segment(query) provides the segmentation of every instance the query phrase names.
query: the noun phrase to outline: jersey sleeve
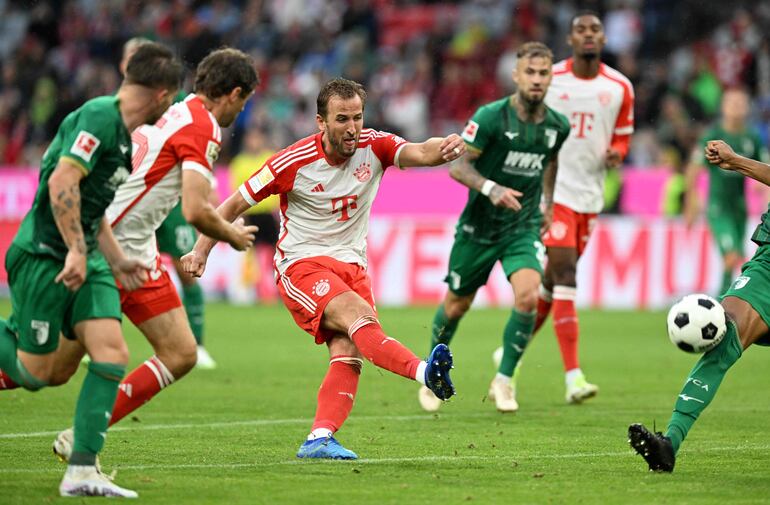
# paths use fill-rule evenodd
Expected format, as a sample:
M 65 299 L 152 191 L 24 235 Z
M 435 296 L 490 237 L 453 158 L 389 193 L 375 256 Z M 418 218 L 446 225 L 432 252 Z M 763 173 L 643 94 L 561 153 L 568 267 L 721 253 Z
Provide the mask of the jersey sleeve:
M 553 152 L 558 153 L 571 132 L 571 126 L 567 117 L 560 113 L 554 111 L 559 117 L 560 124 L 560 128 L 558 130 L 557 138 L 555 143 Z
M 190 125 L 182 129 L 171 137 L 170 142 L 179 162 L 180 160 L 182 170 L 192 170 L 197 172 L 204 176 L 214 186 L 214 164 L 219 155 L 221 144 L 213 135 L 207 135 Z
M 273 163 L 275 159 L 284 154 L 286 150 L 282 150 L 272 156 L 239 186 L 238 190 L 241 195 L 252 207 L 270 195 L 286 193 L 292 189 L 294 180 L 296 174 L 296 170 L 284 170 L 279 173 L 273 168 Z
M 630 137 L 634 130 L 634 95 L 633 88 L 630 82 L 626 82 L 623 87 L 623 97 L 620 109 L 617 118 L 611 142 L 611 148 L 620 154 L 623 159 L 627 155 L 630 145 Z
M 400 168 L 398 161 L 398 156 L 402 148 L 407 144 L 406 140 L 394 134 L 380 131 L 372 131 L 373 140 L 371 144 L 372 150 L 382 164 L 383 169 L 394 165 Z
M 493 137 L 495 127 L 493 122 L 490 117 L 489 107 L 481 107 L 476 111 L 472 117 L 467 123 L 461 135 L 467 145 L 480 152 L 484 150 L 488 145 Z
M 112 148 L 118 149 L 115 145 L 115 125 L 111 124 L 96 114 L 80 110 L 72 124 L 67 126 L 62 138 L 60 158 L 65 158 L 77 164 L 87 175 L 91 172 L 105 152 Z

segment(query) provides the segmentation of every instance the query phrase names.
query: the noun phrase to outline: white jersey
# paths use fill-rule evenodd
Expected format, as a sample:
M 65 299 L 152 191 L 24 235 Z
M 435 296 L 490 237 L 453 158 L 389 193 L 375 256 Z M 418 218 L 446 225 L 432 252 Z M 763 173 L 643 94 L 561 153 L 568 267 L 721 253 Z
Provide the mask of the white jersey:
M 113 229 L 113 233 L 127 256 L 141 260 L 150 268 L 155 267 L 158 254 L 155 232 L 179 200 L 182 186 L 182 170 L 195 170 L 213 182 L 213 166 L 219 152 L 221 141 L 221 130 L 215 118 L 194 94 L 189 94 L 185 100 L 170 107 L 158 122 L 153 125 L 143 125 L 132 133 L 133 155 L 132 160 L 133 170 L 130 176 L 118 189 L 113 201 L 106 211 L 106 215 Z
M 271 194 L 280 194 L 281 222 L 274 263 L 277 272 L 281 274 L 293 263 L 301 259 L 319 256 L 331 257 L 343 262 L 367 266 L 366 245 L 371 207 L 385 169 L 392 165 L 398 166 L 398 156 L 406 141 L 395 135 L 370 129 L 363 129 L 355 153 L 342 165 L 330 165 L 324 154 L 320 133 L 303 139 L 274 155 L 238 188 L 240 193 L 247 202 L 253 205 Z
M 602 211 L 604 186 L 606 152 L 618 137 L 632 135 L 634 126 L 633 106 L 634 100 L 633 87 L 629 80 L 619 72 L 604 64 L 600 65 L 599 75 L 591 79 L 583 79 L 575 76 L 572 70 L 573 60 L 571 58 L 553 65 L 553 78 L 545 99 L 547 105 L 566 116 L 571 123 L 571 133 L 561 148 L 558 159 L 559 166 L 553 201 L 581 213 L 597 213 Z

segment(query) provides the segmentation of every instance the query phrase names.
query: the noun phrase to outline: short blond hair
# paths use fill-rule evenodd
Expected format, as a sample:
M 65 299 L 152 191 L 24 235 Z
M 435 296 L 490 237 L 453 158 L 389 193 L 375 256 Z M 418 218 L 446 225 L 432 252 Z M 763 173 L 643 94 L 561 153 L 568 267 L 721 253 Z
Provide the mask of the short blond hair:
M 553 54 L 550 48 L 543 43 L 535 41 L 531 41 L 525 43 L 520 46 L 517 52 L 517 58 L 529 58 L 540 57 L 547 58 L 553 61 Z

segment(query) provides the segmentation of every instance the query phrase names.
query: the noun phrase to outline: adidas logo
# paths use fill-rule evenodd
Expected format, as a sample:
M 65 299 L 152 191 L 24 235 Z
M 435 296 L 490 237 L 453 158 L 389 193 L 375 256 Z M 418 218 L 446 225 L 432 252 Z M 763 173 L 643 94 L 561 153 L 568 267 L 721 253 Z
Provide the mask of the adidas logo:
M 323 192 L 324 190 L 324 188 L 322 184 L 320 183 L 311 189 L 311 192 Z

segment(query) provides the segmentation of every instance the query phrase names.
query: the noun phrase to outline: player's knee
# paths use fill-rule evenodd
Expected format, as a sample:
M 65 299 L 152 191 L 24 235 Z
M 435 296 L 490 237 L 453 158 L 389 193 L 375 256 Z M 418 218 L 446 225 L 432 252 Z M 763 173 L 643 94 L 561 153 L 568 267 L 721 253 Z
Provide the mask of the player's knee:
M 197 362 L 197 347 L 193 338 L 192 344 L 186 343 L 164 349 L 156 349 L 156 355 L 176 379 L 178 379 L 189 372 L 193 368 Z
M 537 307 L 539 289 L 536 287 L 522 291 L 521 293 L 517 293 L 515 300 L 514 306 L 517 311 L 525 313 L 530 313 L 536 311 Z
M 444 310 L 448 319 L 460 319 L 467 313 L 471 306 L 472 300 L 467 298 L 457 298 L 450 300 L 446 300 L 444 304 Z

